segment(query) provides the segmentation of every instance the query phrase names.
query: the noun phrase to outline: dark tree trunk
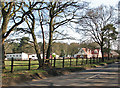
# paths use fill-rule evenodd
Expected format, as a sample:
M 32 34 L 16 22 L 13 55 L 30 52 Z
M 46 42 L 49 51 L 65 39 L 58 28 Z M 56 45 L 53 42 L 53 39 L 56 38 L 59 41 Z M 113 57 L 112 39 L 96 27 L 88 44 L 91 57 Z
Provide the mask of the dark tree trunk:
M 42 67 L 42 64 L 43 62 L 40 55 L 40 50 L 38 46 L 36 37 L 35 36 L 34 31 L 31 31 L 33 40 L 34 40 L 34 45 L 35 49 L 38 59 L 39 65 L 38 69 Z
M 2 44 L 2 69 L 4 73 L 5 65 L 5 60 L 4 62 L 5 58 L 5 53 L 4 44 Z
M 43 41 L 43 64 L 44 64 L 45 52 L 45 44 L 44 33 L 43 29 L 42 29 Z
M 44 32 L 42 22 L 40 19 L 40 23 L 42 31 L 43 43 L 43 64 L 44 64 L 45 52 L 45 43 Z
M 45 44 L 44 31 L 42 22 L 43 16 L 42 12 L 40 16 L 40 11 L 38 9 L 38 12 L 40 20 L 40 24 L 42 32 L 43 42 L 43 64 L 44 66 L 44 62 L 45 52 Z
M 110 41 L 108 41 L 108 61 L 110 58 Z
M 2 40 L 2 69 L 4 72 L 5 66 L 5 61 L 4 63 L 5 57 L 5 51 L 4 46 L 4 42 L 6 38 L 5 36 L 4 38 L 5 33 L 6 33 L 9 19 L 8 14 L 4 11 L 6 10 L 2 10 L 3 18 L 2 27 L 1 28 L 2 32 L 0 31 L 1 32 Z
M 46 58 L 49 59 L 51 51 L 52 41 L 52 37 L 53 35 L 54 34 L 50 33 L 51 38 L 50 36 L 49 41 L 47 52 L 47 54 Z
M 49 25 L 49 41 L 48 45 L 47 54 L 46 58 L 49 59 L 51 51 L 51 50 L 52 46 L 51 48 L 52 44 L 53 38 L 52 40 L 53 36 L 53 18 L 51 18 Z M 48 61 L 49 63 L 49 60 Z
M 101 48 L 102 58 L 102 62 L 104 62 L 104 55 L 103 46 L 101 44 Z

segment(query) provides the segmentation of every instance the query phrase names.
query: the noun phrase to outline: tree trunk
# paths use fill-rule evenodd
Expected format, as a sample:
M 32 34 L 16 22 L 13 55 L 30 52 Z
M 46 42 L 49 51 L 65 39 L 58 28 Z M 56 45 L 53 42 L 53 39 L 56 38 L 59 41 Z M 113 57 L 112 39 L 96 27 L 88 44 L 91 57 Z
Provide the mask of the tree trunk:
M 38 12 L 40 20 L 40 24 L 42 32 L 43 42 L 43 64 L 44 66 L 44 62 L 45 52 L 45 44 L 44 31 L 42 22 L 43 16 L 42 12 L 40 16 L 40 11 L 38 9 Z
M 44 66 L 44 62 L 45 52 L 45 43 L 44 32 L 43 25 L 40 17 L 40 24 L 42 32 L 43 42 L 43 64 Z M 40 12 L 38 12 L 39 14 L 39 18 L 40 16 Z
M 6 33 L 9 19 L 8 14 L 3 10 L 2 9 L 3 18 L 2 27 L 1 28 L 2 32 L 0 31 L 1 32 L 2 40 L 2 69 L 4 72 L 5 66 L 5 61 L 4 63 L 5 57 L 5 51 L 4 46 L 4 42 L 6 38 L 7 37 L 4 38 L 5 33 Z
M 110 41 L 108 41 L 108 61 L 110 58 Z
M 34 45 L 35 49 L 38 59 L 39 65 L 38 69 L 42 67 L 42 64 L 43 62 L 40 55 L 40 50 L 38 46 L 36 37 L 35 36 L 34 31 L 31 31 L 33 40 L 34 40 Z
M 52 47 L 53 35 L 53 24 L 52 26 L 53 22 L 53 18 L 51 18 L 49 25 L 49 41 L 48 45 L 47 54 L 46 58 L 49 59 L 51 51 L 51 47 L 52 49 L 51 45 Z M 48 61 L 49 63 L 49 60 Z
M 104 62 L 104 56 L 103 45 L 101 45 L 101 49 L 102 57 L 102 62 Z
M 47 54 L 46 58 L 49 59 L 51 51 L 52 41 L 52 39 L 53 33 L 50 33 L 51 38 L 50 36 L 49 41 L 47 52 Z
M 5 58 L 5 53 L 4 44 L 2 44 L 2 70 L 4 73 L 5 65 L 5 60 L 4 62 Z
M 43 38 L 43 63 L 44 65 L 44 61 L 45 53 L 45 44 L 44 33 L 42 25 L 41 25 Z

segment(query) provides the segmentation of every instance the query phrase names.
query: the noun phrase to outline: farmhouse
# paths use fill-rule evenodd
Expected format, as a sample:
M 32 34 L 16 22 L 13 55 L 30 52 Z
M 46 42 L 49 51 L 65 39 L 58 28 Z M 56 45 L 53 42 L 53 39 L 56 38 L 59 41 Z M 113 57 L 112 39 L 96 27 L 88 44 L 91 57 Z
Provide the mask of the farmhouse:
M 12 58 L 14 58 L 16 60 L 28 60 L 29 58 L 28 54 L 21 52 L 23 53 L 7 53 L 6 55 L 6 59 L 8 59 L 8 60 Z
M 76 57 L 81 58 L 79 57 L 83 58 L 87 58 L 85 57 L 89 58 L 92 57 L 91 50 L 86 48 L 81 48 L 78 53 L 73 56 Z
M 92 50 L 91 55 L 92 53 L 92 57 L 102 57 L 102 54 L 100 49 L 96 49 Z
M 99 57 L 102 57 L 101 50 L 100 49 L 96 49 L 92 50 L 85 48 L 81 48 L 78 53 L 73 56 L 76 57 L 81 58 L 79 57 L 84 58 Z

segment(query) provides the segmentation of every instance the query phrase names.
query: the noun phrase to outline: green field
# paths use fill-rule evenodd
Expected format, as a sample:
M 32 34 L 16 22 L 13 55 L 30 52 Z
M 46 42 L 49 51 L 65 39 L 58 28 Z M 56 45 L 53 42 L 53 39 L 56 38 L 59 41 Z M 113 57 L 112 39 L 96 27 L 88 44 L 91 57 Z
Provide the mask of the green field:
M 14 65 L 28 65 L 29 63 L 29 61 L 14 61 Z M 21 70 L 27 70 L 28 68 L 28 66 L 14 66 L 13 69 L 14 67 L 14 71 Z M 31 65 L 31 69 L 37 69 L 38 67 L 38 65 Z M 10 71 L 11 70 L 11 66 L 6 66 L 6 71 Z M 11 61 L 5 61 L 5 65 L 11 65 Z M 38 61 L 31 61 L 31 64 L 38 64 Z
M 27 65 L 25 66 L 15 66 L 13 67 L 14 71 L 24 70 L 28 70 L 28 67 L 29 61 L 14 61 L 14 65 Z M 75 67 L 76 65 L 76 59 L 71 59 L 71 66 L 70 63 L 70 59 L 65 59 L 64 62 L 64 67 Z M 61 59 L 56 59 L 55 66 L 57 68 L 62 68 L 63 66 L 63 60 Z M 38 63 L 38 61 L 35 61 L 31 60 L 31 66 L 31 70 L 34 70 L 38 68 Z M 86 65 L 86 59 L 83 59 L 83 60 L 79 58 L 77 61 L 77 66 L 79 66 Z M 11 71 L 11 67 L 10 64 L 11 66 L 11 61 L 5 61 L 6 68 L 5 72 L 7 72 Z M 93 58 L 91 62 L 94 66 L 94 64 L 100 64 L 97 62 L 99 61 L 95 59 L 93 62 Z M 50 63 L 52 64 L 53 67 L 54 65 L 54 59 L 53 59 L 51 61 L 50 59 Z M 115 59 L 111 60 L 107 61 L 106 59 L 104 63 L 106 62 L 110 62 L 110 61 L 114 62 Z M 87 60 L 87 65 L 89 65 L 90 63 L 90 59 Z M 37 64 L 37 65 L 32 65 L 33 64 Z M 94 62 L 96 63 L 93 63 Z
M 57 68 L 62 68 L 63 64 L 63 60 L 61 59 L 56 59 L 55 66 Z M 13 67 L 14 71 L 23 70 L 27 70 L 28 68 L 28 66 L 15 66 Z M 14 61 L 14 65 L 28 65 L 29 63 L 29 61 Z M 11 61 L 5 61 L 6 69 L 5 71 L 10 71 L 11 70 L 11 66 L 7 66 L 10 65 L 11 65 Z M 38 67 L 38 65 L 32 65 L 33 64 L 38 64 L 38 61 L 33 61 L 32 59 L 31 63 L 31 69 L 37 69 Z M 83 62 L 83 65 L 86 64 L 86 59 L 83 60 L 79 58 L 77 62 L 77 66 L 78 64 L 79 66 L 82 65 Z M 65 59 L 64 62 L 64 67 L 70 67 L 70 59 Z M 76 66 L 76 59 L 71 59 L 71 67 L 72 67 Z M 51 61 L 50 59 L 50 63 L 52 64 L 53 67 L 54 65 L 54 59 L 53 59 Z M 88 62 L 88 65 L 90 63 L 89 58 L 87 62 Z M 93 61 L 92 60 L 92 62 L 93 62 Z

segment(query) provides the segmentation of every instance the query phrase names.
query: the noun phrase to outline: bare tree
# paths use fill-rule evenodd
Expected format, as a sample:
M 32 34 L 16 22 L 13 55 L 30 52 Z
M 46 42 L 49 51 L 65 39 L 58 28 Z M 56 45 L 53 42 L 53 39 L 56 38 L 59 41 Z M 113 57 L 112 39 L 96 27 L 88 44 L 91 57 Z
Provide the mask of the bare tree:
M 104 27 L 109 24 L 113 24 L 113 26 L 116 22 L 115 23 L 116 19 L 115 17 L 114 8 L 112 7 L 100 6 L 100 7 L 89 9 L 86 10 L 85 14 L 84 14 L 82 19 L 79 19 L 79 26 L 83 28 L 80 29 L 80 31 L 84 31 L 85 32 L 85 36 L 87 36 L 91 37 L 94 41 L 95 42 L 99 44 L 101 48 L 102 55 L 102 59 L 104 62 L 104 51 L 103 49 L 105 44 L 106 32 L 109 32 L 105 30 L 104 31 Z
M 45 39 L 43 26 L 43 15 L 42 11 L 40 15 L 40 11 L 38 10 L 39 17 L 40 19 L 39 20 L 42 32 L 43 44 L 43 64 L 44 64 L 45 52 Z
M 2 7 L 1 10 L 2 14 L 1 18 L 2 17 L 1 21 L 2 19 L 2 24 L 0 34 L 1 37 L 2 35 L 2 41 L 1 39 L 2 43 L 2 51 L 3 55 L 2 53 L 3 58 L 2 56 L 3 61 L 2 59 L 3 65 L 3 70 L 5 68 L 4 63 L 4 57 L 5 59 L 4 53 L 5 55 L 4 48 L 4 42 L 5 40 L 10 34 L 15 28 L 16 30 L 16 27 L 20 25 L 20 24 L 24 22 L 24 18 L 26 14 L 27 15 L 30 14 L 31 10 L 32 9 L 39 3 L 37 2 L 33 3 L 29 8 L 29 6 L 24 3 L 26 2 L 2 2 L 0 3 Z M 24 10 L 24 12 L 22 12 L 22 11 L 24 7 L 28 7 L 29 9 L 28 10 Z M 8 24 L 11 23 L 10 28 Z M 13 21 L 10 21 L 11 20 Z
M 23 22 L 23 19 L 24 15 L 22 16 L 20 21 L 18 22 L 17 23 L 15 19 L 13 18 L 15 18 L 16 12 L 17 12 L 21 9 L 22 3 L 23 2 L 19 3 L 12 2 L 8 2 L 4 3 L 6 2 L 2 2 L 0 3 L 1 5 L 1 13 L 2 13 L 1 17 L 2 23 L 1 27 L 0 36 L 2 36 L 2 65 L 3 63 L 2 68 L 5 69 L 5 65 L 4 60 L 5 58 L 4 53 L 5 55 L 4 46 L 4 42 L 5 40 L 14 29 L 16 27 Z M 13 27 L 12 25 L 9 29 L 8 26 L 8 24 L 10 19 L 13 19 L 15 20 L 13 20 L 14 22 Z
M 47 18 L 46 20 L 48 24 L 49 28 L 49 39 L 48 43 L 47 54 L 46 58 L 49 59 L 51 53 L 51 49 L 53 40 L 53 35 L 55 31 L 57 31 L 58 28 L 68 23 L 74 19 L 76 19 L 75 16 L 76 18 L 76 14 L 78 10 L 83 9 L 86 5 L 86 3 L 81 3 L 69 1 L 61 2 L 54 1 L 56 2 L 47 2 L 44 4 L 48 7 L 47 8 L 43 10 L 43 12 L 44 16 L 45 14 L 44 19 Z M 49 60 L 48 61 L 49 63 Z

